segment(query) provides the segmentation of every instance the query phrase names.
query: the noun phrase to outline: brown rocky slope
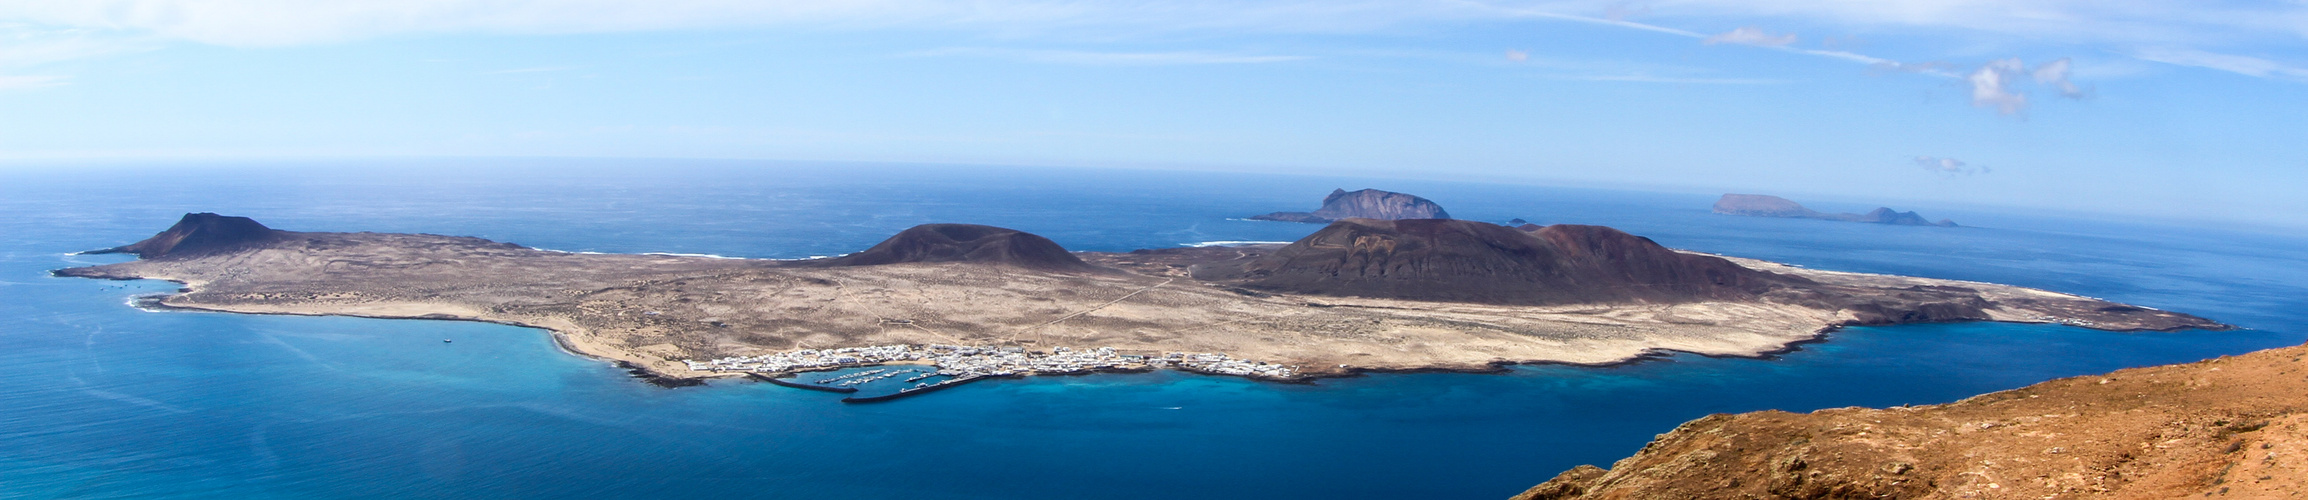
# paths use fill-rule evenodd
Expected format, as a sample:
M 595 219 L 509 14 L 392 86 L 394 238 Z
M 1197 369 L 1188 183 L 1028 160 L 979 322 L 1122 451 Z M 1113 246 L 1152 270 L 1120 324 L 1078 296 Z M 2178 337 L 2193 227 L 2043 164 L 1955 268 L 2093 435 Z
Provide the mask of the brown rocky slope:
M 1647 239 L 1602 226 L 1556 225 L 1526 231 L 1481 222 L 1443 219 L 1377 220 L 1356 218 L 1338 221 L 1307 237 L 1233 269 L 1197 274 L 1197 279 L 1236 279 L 1244 287 L 1258 290 L 1325 295 L 1524 305 L 1639 302 L 1670 303 L 1715 300 L 1751 300 L 1774 288 L 1806 281 L 1801 278 L 1750 269 L 1717 257 L 1677 252 Z
M 128 245 L 86 252 L 92 254 L 121 253 L 132 254 L 144 259 L 150 259 L 171 256 L 191 256 L 235 251 L 261 245 L 284 238 L 287 233 L 269 228 L 247 217 L 225 216 L 213 213 L 188 213 L 168 229 L 150 238 Z
M 1799 414 L 1775 411 L 1709 416 L 1683 424 L 1607 470 L 1581 465 L 1513 498 L 1517 500 L 1695 498 L 1814 499 L 1909 498 L 2308 498 L 2308 346 L 2295 346 L 2193 363 L 2122 370 L 2101 376 L 2067 378 L 1942 405 L 1882 409 L 1842 408 Z

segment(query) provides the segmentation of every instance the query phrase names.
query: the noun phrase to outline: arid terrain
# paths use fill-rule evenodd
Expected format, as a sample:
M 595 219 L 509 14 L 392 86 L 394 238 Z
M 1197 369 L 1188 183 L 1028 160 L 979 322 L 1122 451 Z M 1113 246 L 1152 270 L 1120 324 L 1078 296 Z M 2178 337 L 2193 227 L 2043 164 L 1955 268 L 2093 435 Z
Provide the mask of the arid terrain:
M 2202 318 L 2038 290 L 1982 283 L 1814 271 L 1761 262 L 1669 251 L 1644 239 L 1588 226 L 1550 233 L 1459 221 L 1342 221 L 1294 245 L 1153 250 L 1128 253 L 1070 253 L 1035 235 L 985 226 L 927 224 L 848 257 L 801 261 L 562 253 L 472 238 L 413 234 L 291 232 L 272 230 L 245 218 L 194 214 L 154 238 L 114 250 L 144 256 L 138 261 L 56 271 L 59 276 L 184 282 L 184 292 L 156 299 L 160 306 L 248 313 L 477 320 L 546 328 L 574 352 L 628 363 L 657 376 L 680 378 L 731 375 L 692 371 L 682 362 L 806 349 L 902 344 L 1009 345 L 1031 349 L 1108 347 L 1129 352 L 1206 352 L 1292 366 L 1299 377 L 1330 376 L 1369 370 L 1492 370 L 1505 363 L 1614 364 L 1665 349 L 1722 356 L 1768 354 L 1844 325 L 1979 320 L 2067 323 L 2115 331 L 2226 327 Z M 1608 301 L 1520 300 L 1445 301 L 1379 296 L 1403 280 L 1462 279 L 1471 287 L 1513 292 L 1524 274 L 1590 287 Z M 1361 277 L 1344 285 L 1309 280 L 1311 269 Z M 1539 264 L 1488 254 L 1503 249 L 1547 258 Z M 1496 262 L 1512 274 L 1461 263 Z M 1456 246 L 1470 233 L 1490 245 Z M 1608 295 L 1612 287 L 1644 290 Z
M 1607 470 L 1583 465 L 1514 497 L 1519 500 L 1701 498 L 1809 499 L 1834 498 L 1956 499 L 2132 498 L 2308 498 L 2308 345 L 2191 363 L 2124 370 L 2103 375 L 2067 378 L 1942 405 L 1880 409 L 1844 408 L 1799 414 L 1776 411 L 1710 416 L 1683 424 Z

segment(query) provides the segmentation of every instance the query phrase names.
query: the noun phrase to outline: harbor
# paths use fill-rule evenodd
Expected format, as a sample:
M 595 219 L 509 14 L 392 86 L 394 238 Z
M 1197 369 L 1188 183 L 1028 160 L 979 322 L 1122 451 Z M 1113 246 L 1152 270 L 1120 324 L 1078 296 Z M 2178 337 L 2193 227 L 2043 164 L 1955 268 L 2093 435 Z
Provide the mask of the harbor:
M 1297 372 L 1290 366 L 1233 358 L 1223 353 L 1197 353 L 1127 354 L 1110 347 L 1083 349 L 1054 347 L 1047 351 L 1031 351 L 1019 346 L 972 346 L 930 344 L 796 350 L 755 356 L 730 357 L 704 361 L 684 360 L 690 370 L 708 372 L 744 372 L 756 379 L 783 386 L 838 393 L 858 393 L 863 386 L 902 376 L 904 386 L 892 393 L 870 396 L 853 396 L 842 400 L 851 403 L 885 401 L 932 392 L 988 378 L 1176 369 L 1199 373 L 1279 380 L 1294 378 Z M 870 369 L 811 379 L 814 384 L 788 378 L 800 373 L 857 368 Z

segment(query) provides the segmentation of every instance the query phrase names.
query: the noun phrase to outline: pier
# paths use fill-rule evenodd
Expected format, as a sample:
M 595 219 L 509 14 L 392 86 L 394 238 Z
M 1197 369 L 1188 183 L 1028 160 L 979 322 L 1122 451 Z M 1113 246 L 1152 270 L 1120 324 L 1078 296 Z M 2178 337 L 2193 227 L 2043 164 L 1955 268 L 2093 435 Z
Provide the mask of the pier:
M 847 394 L 858 392 L 855 387 L 831 387 L 787 381 L 783 378 L 758 374 L 748 374 L 750 378 L 767 382 L 781 386 L 809 390 Z
M 990 377 L 971 375 L 958 378 L 951 379 L 937 383 L 906 388 L 891 394 L 860 397 L 846 397 L 840 400 L 844 403 L 864 403 L 883 402 L 937 391 Z

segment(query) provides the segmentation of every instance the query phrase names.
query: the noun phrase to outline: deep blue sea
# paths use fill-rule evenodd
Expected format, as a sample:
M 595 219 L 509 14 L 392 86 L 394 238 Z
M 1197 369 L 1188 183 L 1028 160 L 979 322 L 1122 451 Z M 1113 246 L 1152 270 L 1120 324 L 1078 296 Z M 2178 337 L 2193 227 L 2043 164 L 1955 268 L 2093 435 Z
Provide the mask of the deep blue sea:
M 274 163 L 262 165 L 89 165 L 0 171 L 0 498 L 507 498 L 511 497 L 1041 499 L 1504 498 L 1577 464 L 1607 465 L 1681 422 L 1711 413 L 1937 403 L 2062 377 L 2296 345 L 2308 338 L 2308 238 L 1911 207 L 1979 227 L 1927 228 L 1710 215 L 1712 196 L 1475 183 L 1187 172 L 845 164 L 529 159 Z M 1611 225 L 1682 248 L 1835 269 L 2011 283 L 2189 312 L 2248 327 L 2232 332 L 2115 333 L 2054 326 L 1975 323 L 1850 329 L 1771 360 L 1685 356 L 1608 368 L 1528 366 L 1503 375 L 1400 373 L 1295 385 L 1168 373 L 998 380 L 885 404 L 841 405 L 835 395 L 739 381 L 668 390 L 641 383 L 604 364 L 559 352 L 542 331 L 475 323 L 138 311 L 125 304 L 131 296 L 171 289 L 171 284 L 49 278 L 48 270 L 120 259 L 67 254 L 140 240 L 193 210 L 242 215 L 287 230 L 418 232 L 477 236 L 548 249 L 791 258 L 854 252 L 915 223 L 968 221 L 1041 233 L 1072 249 L 1116 251 L 1214 241 L 1289 241 L 1319 226 L 1236 219 L 1277 210 L 1311 210 L 1332 188 L 1401 190 L 1434 199 L 1462 219 Z

